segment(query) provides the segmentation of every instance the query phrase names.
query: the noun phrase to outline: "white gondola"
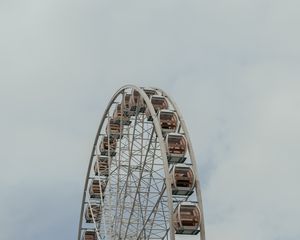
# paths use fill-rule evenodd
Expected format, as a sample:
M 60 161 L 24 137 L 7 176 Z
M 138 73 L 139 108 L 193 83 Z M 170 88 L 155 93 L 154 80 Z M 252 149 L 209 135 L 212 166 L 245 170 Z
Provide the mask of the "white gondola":
M 171 168 L 170 172 L 172 179 L 171 185 L 172 189 L 172 194 L 175 195 L 181 195 L 190 196 L 193 192 L 193 190 L 195 186 L 195 175 L 193 170 L 192 167 L 184 164 L 176 164 Z
M 167 134 L 165 139 L 166 145 L 167 154 L 168 162 L 171 163 L 183 163 L 186 159 L 185 154 L 186 156 L 187 148 L 187 141 L 184 135 L 175 133 L 170 133 L 168 134 Z
M 130 104 L 129 106 L 131 97 L 132 94 L 130 93 L 126 93 L 124 99 L 122 103 L 123 103 L 124 107 L 124 113 L 128 115 L 129 117 L 135 115 L 135 111 L 131 111 L 130 108 Z
M 117 140 L 115 138 L 111 137 L 110 136 L 110 141 L 108 137 L 109 136 L 104 136 L 99 146 L 99 149 L 102 155 L 104 155 L 108 156 L 110 152 L 110 156 L 115 156 L 116 154 Z
M 82 240 L 97 240 L 97 235 L 95 231 L 87 230 L 85 231 L 84 232 L 82 236 Z
M 138 111 L 139 112 L 145 112 L 146 108 L 146 103 L 143 99 L 138 91 L 134 90 L 133 90 L 131 94 L 131 96 L 129 102 L 129 110 L 135 112 L 137 109 Z M 156 90 L 144 88 L 143 90 L 149 98 L 153 95 L 156 95 L 157 93 L 157 91 Z
M 157 95 L 157 91 L 153 89 L 147 88 L 143 88 L 144 91 L 149 98 L 154 95 Z
M 158 114 L 158 118 L 160 123 L 163 135 L 165 135 L 169 133 L 176 132 L 178 125 L 178 120 L 177 115 L 174 111 L 166 110 L 160 110 Z
M 143 101 L 141 97 L 139 92 L 135 90 L 133 90 L 130 97 L 129 102 L 129 109 L 130 111 L 135 113 L 137 110 L 140 111 L 140 107 L 143 105 Z
M 119 122 L 115 122 L 113 119 L 109 119 L 109 120 L 106 127 L 106 134 L 118 139 L 122 135 L 123 127 Z
M 89 192 L 91 198 L 101 198 L 101 195 L 103 199 L 104 198 L 104 194 L 106 186 L 106 181 L 100 180 L 93 180 L 90 185 Z
M 94 171 L 96 176 L 103 176 L 107 177 L 109 174 L 109 160 L 108 156 L 97 156 L 97 160 L 95 162 L 94 167 Z
M 175 208 L 173 216 L 173 223 L 175 230 L 176 234 L 178 234 L 197 235 L 200 231 L 200 225 L 202 218 L 200 210 L 197 204 L 195 203 L 186 202 L 182 202 Z
M 144 93 L 145 92 L 149 99 L 154 95 L 157 95 L 157 91 L 153 89 L 145 88 L 143 88 Z M 143 100 L 141 103 L 140 112 L 143 112 L 144 113 L 146 109 L 146 102 Z
M 86 209 L 85 210 L 85 218 L 87 223 L 99 222 L 101 217 L 101 209 L 100 205 L 94 204 L 90 204 L 92 205 L 87 205 Z
M 122 106 L 121 104 L 117 104 L 113 114 L 113 121 L 116 123 L 122 124 L 121 123 L 124 125 L 130 125 L 131 121 L 130 122 L 130 117 L 129 112 L 124 109 L 126 109 L 124 104 L 123 103 L 123 108 L 122 110 Z
M 152 95 L 150 99 L 151 102 L 154 108 L 155 112 L 157 112 L 163 109 L 168 109 L 168 103 L 167 99 L 163 96 L 156 95 Z M 147 117 L 148 121 L 152 121 L 153 120 L 149 109 L 147 108 L 145 112 L 145 113 Z

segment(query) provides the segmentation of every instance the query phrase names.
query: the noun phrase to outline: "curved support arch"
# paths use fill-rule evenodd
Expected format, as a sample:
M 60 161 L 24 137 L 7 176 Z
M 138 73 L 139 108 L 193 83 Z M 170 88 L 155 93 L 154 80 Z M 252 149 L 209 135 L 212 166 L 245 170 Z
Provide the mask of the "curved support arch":
M 92 150 L 89 161 L 89 163 L 85 180 L 84 190 L 82 199 L 82 203 L 81 208 L 79 225 L 78 232 L 78 240 L 80 240 L 80 235 L 83 217 L 82 218 L 84 211 L 84 202 L 86 197 L 86 193 L 88 186 L 88 177 L 89 177 L 92 164 L 93 160 L 94 154 L 100 134 L 102 128 L 108 112 L 109 111 L 111 106 L 114 101 L 119 95 L 123 90 L 124 92 L 124 87 L 122 87 L 115 93 L 109 102 L 101 119 L 100 124 L 97 131 L 94 142 Z
M 159 91 L 166 97 L 167 97 L 177 113 L 179 119 L 183 130 L 185 134 L 186 138 L 188 142 L 188 148 L 192 163 L 195 167 L 196 169 L 195 173 L 196 179 L 196 189 L 198 201 L 199 206 L 202 214 L 202 218 L 200 226 L 201 231 L 200 232 L 201 240 L 205 240 L 205 228 L 204 217 L 203 204 L 201 192 L 201 188 L 199 175 L 198 170 L 197 163 L 194 151 L 192 145 L 188 130 L 180 110 L 174 100 L 165 92 L 161 89 L 157 88 L 153 88 Z

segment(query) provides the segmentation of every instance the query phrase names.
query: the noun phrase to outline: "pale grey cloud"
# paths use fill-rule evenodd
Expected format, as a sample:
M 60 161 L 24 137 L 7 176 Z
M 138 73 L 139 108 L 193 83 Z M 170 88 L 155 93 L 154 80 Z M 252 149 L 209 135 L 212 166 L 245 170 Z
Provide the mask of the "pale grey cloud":
M 120 86 L 129 83 L 145 86 L 158 86 L 170 93 L 176 100 L 185 116 L 199 161 L 199 169 L 202 183 L 208 239 L 299 239 L 299 174 L 300 103 L 299 90 L 300 60 L 299 1 L 238 0 L 222 1 L 157 1 L 151 2 L 125 1 L 26 1 L 0 1 L 0 64 L 1 150 L 0 187 L 1 191 L 0 228 L 3 239 L 45 239 L 75 239 L 84 176 L 91 147 L 99 119 L 110 97 Z

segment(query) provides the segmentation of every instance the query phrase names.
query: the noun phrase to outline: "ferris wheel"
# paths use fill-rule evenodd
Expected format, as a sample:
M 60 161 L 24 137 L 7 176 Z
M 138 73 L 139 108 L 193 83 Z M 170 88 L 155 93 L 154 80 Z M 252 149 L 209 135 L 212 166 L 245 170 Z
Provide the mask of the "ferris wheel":
M 202 200 L 195 156 L 186 126 L 180 111 L 172 99 L 163 90 L 156 88 L 142 88 L 131 85 L 126 85 L 118 90 L 111 99 L 104 113 L 99 126 L 94 143 L 88 167 L 84 188 L 78 233 L 78 240 L 88 240 L 163 239 L 174 240 L 183 234 L 188 235 L 198 235 L 197 239 L 205 240 L 205 233 Z

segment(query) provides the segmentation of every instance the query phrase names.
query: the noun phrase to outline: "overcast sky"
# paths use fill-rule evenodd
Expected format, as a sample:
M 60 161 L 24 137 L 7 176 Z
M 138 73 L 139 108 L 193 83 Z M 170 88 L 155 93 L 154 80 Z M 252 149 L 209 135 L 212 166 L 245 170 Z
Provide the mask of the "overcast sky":
M 254 240 L 300 240 L 300 189 L 299 185 L 300 155 L 300 44 L 300 0 L 204 0 L 190 1 L 162 0 L 158 1 L 46 0 L 0 0 L 0 142 L 1 146 L 0 157 L 0 239 L 23 240 L 69 240 L 76 238 L 85 173 L 93 141 L 100 118 L 109 99 L 118 88 L 127 83 L 161 87 L 174 98 L 182 111 L 190 131 L 198 162 L 203 191 L 207 239 Z

